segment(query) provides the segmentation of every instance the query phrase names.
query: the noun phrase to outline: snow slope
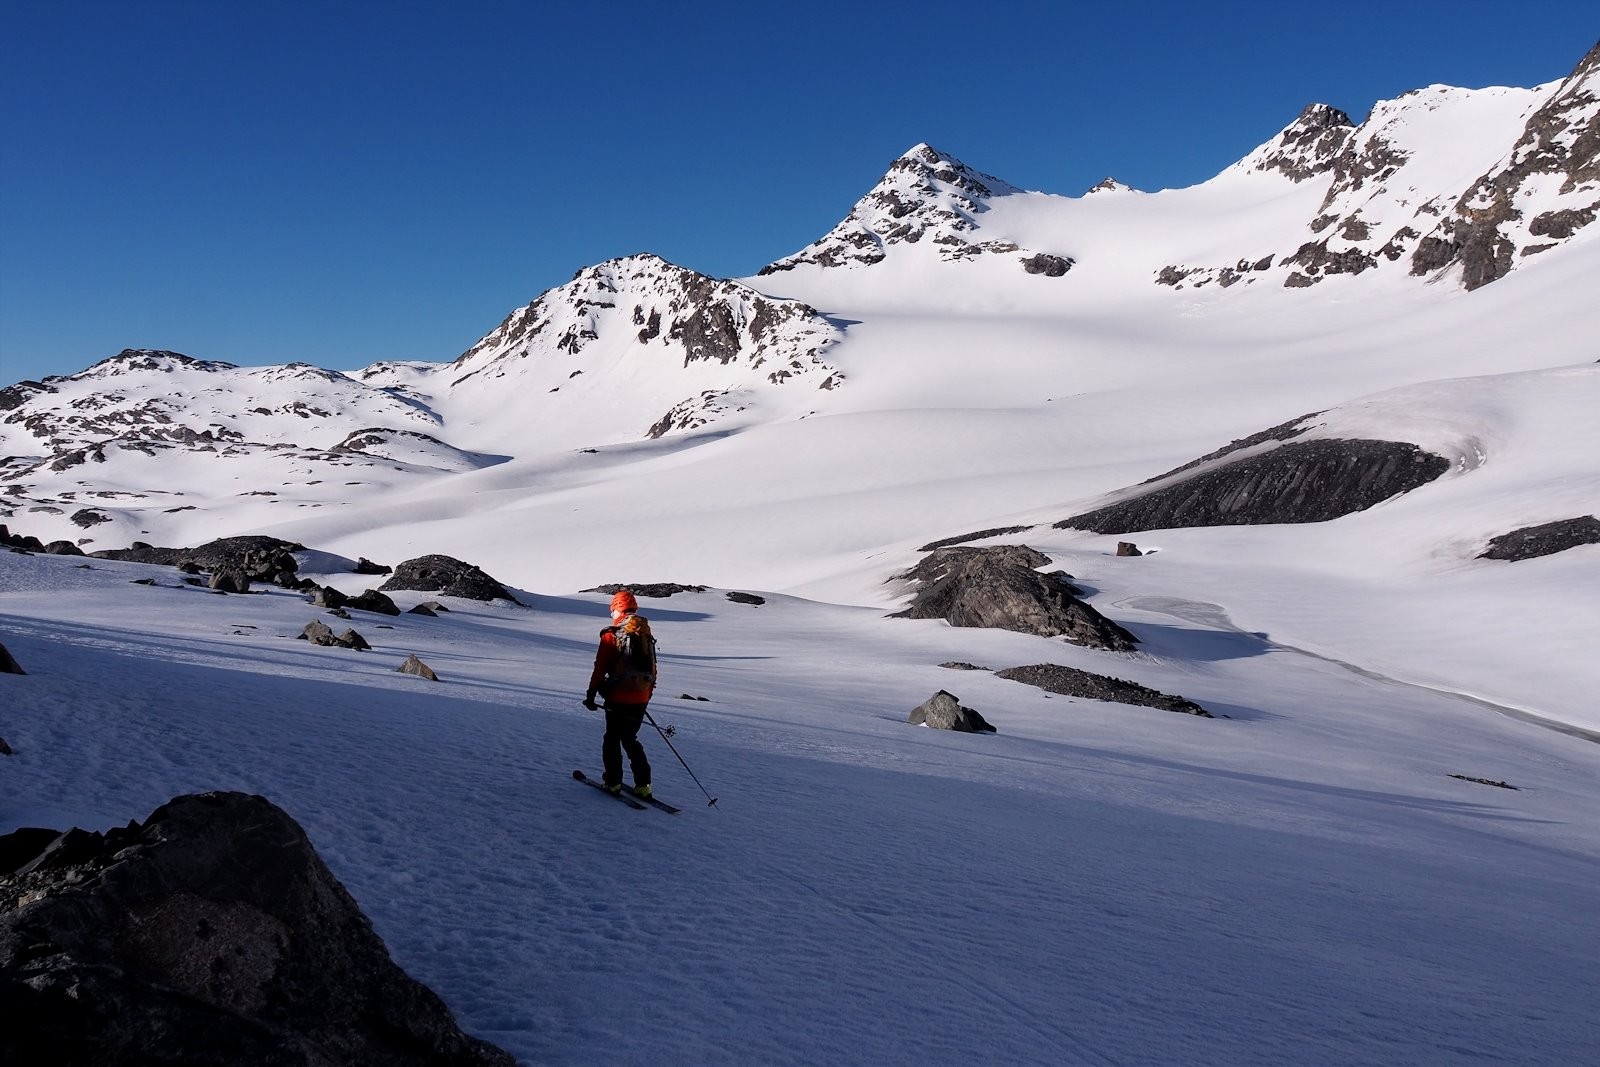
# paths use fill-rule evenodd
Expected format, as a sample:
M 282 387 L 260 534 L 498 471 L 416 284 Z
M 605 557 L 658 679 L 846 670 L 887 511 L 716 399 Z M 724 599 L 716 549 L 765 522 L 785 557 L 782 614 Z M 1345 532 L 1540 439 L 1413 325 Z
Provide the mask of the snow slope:
M 659 793 L 686 808 L 681 816 L 631 811 L 569 780 L 574 765 L 596 772 L 600 722 L 578 706 L 604 597 L 531 595 L 532 609 L 454 601 L 440 619 L 356 615 L 372 653 L 317 648 L 291 639 L 316 610 L 284 591 L 226 598 L 179 586 L 170 570 L 10 555 L 0 573 L 0 635 L 30 674 L 7 678 L 1 824 L 106 827 L 143 815 L 174 792 L 220 788 L 262 792 L 296 816 L 407 969 L 439 991 L 467 1027 L 531 1063 L 806 1064 L 821 1062 L 1310 1063 L 1582 1062 L 1596 1043 L 1594 886 L 1600 871 L 1600 746 L 1425 689 L 1396 684 L 1218 625 L 1233 604 L 1125 603 L 1119 615 L 1147 642 L 1137 657 L 1091 652 L 1041 638 L 883 618 L 875 611 L 774 596 L 758 608 L 730 603 L 717 590 L 643 602 L 663 645 L 664 686 L 653 711 L 718 804 L 712 809 L 657 735 L 646 737 Z M 1118 674 L 1202 701 L 1217 720 L 1057 697 L 983 673 L 939 669 L 950 658 L 997 667 L 1050 660 Z M 995 736 L 949 734 L 905 725 L 906 710 L 944 686 L 999 725 Z M 393 671 L 411 651 L 440 672 L 437 686 Z M 1515 791 L 1453 779 L 1452 774 L 1509 782 Z M 1087 578 L 1119 585 L 1107 560 Z

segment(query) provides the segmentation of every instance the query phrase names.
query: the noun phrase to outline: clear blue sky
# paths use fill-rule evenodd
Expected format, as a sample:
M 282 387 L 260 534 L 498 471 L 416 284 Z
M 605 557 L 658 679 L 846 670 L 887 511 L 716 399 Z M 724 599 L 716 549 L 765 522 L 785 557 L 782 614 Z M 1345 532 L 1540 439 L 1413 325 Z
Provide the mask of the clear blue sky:
M 1374 102 L 1429 83 L 1530 86 L 1564 77 L 1600 36 L 1597 0 L 1350 2 L 1317 6 L 1271 2 L 847 3 L 550 3 L 14 2 L 0 4 L 0 384 L 79 369 L 125 347 L 160 347 L 237 363 L 304 361 L 347 370 L 383 358 L 451 360 L 512 310 L 586 265 L 643 250 L 718 277 L 747 275 L 825 233 L 907 147 L 924 140 L 1018 186 L 1076 195 L 1107 174 L 1144 189 L 1185 186 L 1210 178 L 1318 100 L 1362 118 Z

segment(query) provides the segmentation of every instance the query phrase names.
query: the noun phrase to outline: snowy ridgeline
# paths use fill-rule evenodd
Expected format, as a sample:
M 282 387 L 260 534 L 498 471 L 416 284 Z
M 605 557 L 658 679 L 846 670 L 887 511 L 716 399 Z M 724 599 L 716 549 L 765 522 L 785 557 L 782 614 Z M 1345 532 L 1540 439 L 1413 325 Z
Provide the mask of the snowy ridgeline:
M 686 809 L 680 816 L 630 811 L 571 781 L 574 766 L 598 773 L 599 719 L 579 706 L 606 597 L 518 595 L 529 607 L 448 599 L 438 616 L 349 613 L 372 650 L 315 647 L 293 638 L 322 611 L 288 590 L 219 597 L 185 585 L 172 569 L 55 556 L 0 554 L 0 640 L 28 673 L 1 676 L 0 730 L 15 754 L 1 758 L 0 826 L 116 827 L 180 793 L 224 789 L 264 794 L 299 821 L 405 969 L 438 992 L 466 1029 L 531 1062 L 767 1063 L 870 1062 L 1582 1062 L 1600 1040 L 1592 1003 L 1600 937 L 1591 919 L 1600 852 L 1600 747 L 1437 692 L 1355 671 L 1230 626 L 1226 606 L 1127 597 L 1130 567 L 1158 564 L 1165 552 L 1140 560 L 1066 561 L 1142 643 L 1135 655 L 1078 648 L 1049 638 L 906 619 L 777 595 L 739 604 L 715 589 L 642 602 L 661 643 L 663 680 L 653 713 L 719 803 L 713 810 L 659 737 L 646 728 L 658 792 Z M 1112 674 L 1201 701 L 1217 718 L 1063 697 L 989 673 L 940 668 L 953 660 L 995 669 L 1047 661 Z M 998 726 L 998 734 L 949 733 L 907 725 L 908 711 L 942 688 Z M 412 653 L 439 671 L 437 684 L 394 671 Z M 322 579 L 354 594 L 372 579 L 347 573 Z M 433 597 L 394 592 L 399 608 Z

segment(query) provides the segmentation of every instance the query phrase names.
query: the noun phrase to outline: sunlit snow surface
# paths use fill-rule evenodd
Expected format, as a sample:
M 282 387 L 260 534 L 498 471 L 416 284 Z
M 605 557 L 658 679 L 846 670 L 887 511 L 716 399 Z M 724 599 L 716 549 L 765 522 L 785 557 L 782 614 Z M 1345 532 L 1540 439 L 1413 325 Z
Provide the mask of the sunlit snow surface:
M 685 813 L 634 812 L 570 781 L 574 766 L 598 772 L 599 718 L 579 707 L 604 597 L 527 595 L 531 608 L 454 601 L 443 617 L 355 615 L 371 653 L 320 648 L 292 639 L 319 611 L 289 592 L 223 597 L 185 586 L 168 569 L 36 555 L 0 557 L 0 637 L 30 674 L 4 678 L 1 825 L 117 825 L 186 790 L 241 789 L 266 795 L 298 818 L 408 971 L 438 990 L 468 1028 L 532 1063 L 742 1064 L 891 1063 L 1581 1062 L 1597 1044 L 1595 884 L 1600 884 L 1600 744 L 1278 646 L 1228 624 L 1230 606 L 1123 596 L 1143 584 L 1127 576 L 1144 561 L 1086 554 L 1071 567 L 1146 644 L 1136 657 L 1090 652 L 1036 637 L 882 618 L 880 612 L 775 596 L 753 608 L 713 591 L 644 602 L 665 652 L 656 716 L 718 804 L 712 809 L 658 735 L 647 735 L 659 792 Z M 1217 720 L 1057 697 L 985 674 L 938 668 L 954 658 L 996 668 L 1050 660 L 1115 674 L 1201 701 Z M 997 736 L 954 735 L 905 725 L 906 711 L 943 686 L 998 725 Z M 393 672 L 413 651 L 441 674 L 439 685 Z M 1449 778 L 1449 774 L 1509 782 L 1516 792 Z M 367 580 L 344 574 L 333 580 L 353 593 Z

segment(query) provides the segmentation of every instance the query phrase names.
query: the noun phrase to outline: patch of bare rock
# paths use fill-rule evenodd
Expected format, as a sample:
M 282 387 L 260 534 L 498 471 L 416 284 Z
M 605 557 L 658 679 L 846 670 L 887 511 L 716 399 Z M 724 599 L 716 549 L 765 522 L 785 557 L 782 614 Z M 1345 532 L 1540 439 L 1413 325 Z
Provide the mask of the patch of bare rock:
M 1150 707 L 1208 718 L 1214 717 L 1200 705 L 1183 697 L 1166 694 L 1133 682 L 1055 664 L 1036 664 L 1005 669 L 995 672 L 996 676 L 1028 684 L 1052 693 L 1081 698 Z
M 1522 528 L 1494 537 L 1479 558 L 1512 561 L 1518 561 L 1550 555 L 1583 545 L 1600 543 L 1600 520 L 1593 516 L 1581 516 Z

